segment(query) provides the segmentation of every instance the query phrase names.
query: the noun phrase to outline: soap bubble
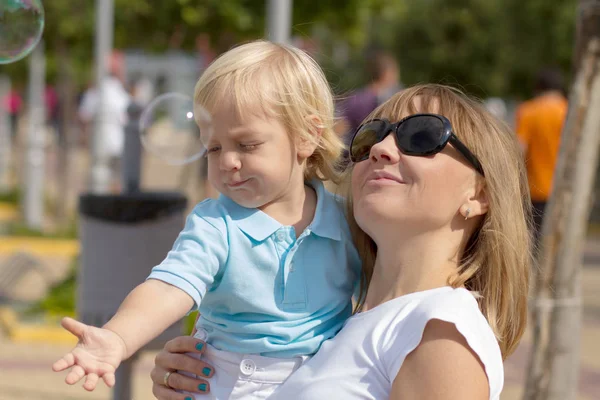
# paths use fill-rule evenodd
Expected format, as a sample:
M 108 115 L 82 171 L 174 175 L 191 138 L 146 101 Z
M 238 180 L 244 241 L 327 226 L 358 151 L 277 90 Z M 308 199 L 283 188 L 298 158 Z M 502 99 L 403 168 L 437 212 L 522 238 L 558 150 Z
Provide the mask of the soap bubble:
M 166 93 L 157 97 L 149 103 L 142 113 L 140 119 L 140 127 L 141 143 L 146 150 L 172 165 L 183 165 L 194 161 L 205 155 L 206 150 L 201 141 L 199 123 L 203 130 L 212 130 L 212 120 L 208 111 L 198 106 L 194 107 L 192 97 L 177 93 Z
M 8 64 L 19 60 L 27 56 L 35 47 L 41 38 L 44 28 L 44 10 L 40 0 L 0 0 L 0 64 Z

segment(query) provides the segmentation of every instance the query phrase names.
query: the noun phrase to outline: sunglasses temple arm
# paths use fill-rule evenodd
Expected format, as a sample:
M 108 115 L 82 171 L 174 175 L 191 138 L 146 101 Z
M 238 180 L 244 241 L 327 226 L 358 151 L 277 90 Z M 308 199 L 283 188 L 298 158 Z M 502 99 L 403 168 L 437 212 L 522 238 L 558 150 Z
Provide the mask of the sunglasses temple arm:
M 482 176 L 485 176 L 482 167 L 480 163 L 476 157 L 454 134 L 450 137 L 450 141 L 455 148 L 469 161 Z

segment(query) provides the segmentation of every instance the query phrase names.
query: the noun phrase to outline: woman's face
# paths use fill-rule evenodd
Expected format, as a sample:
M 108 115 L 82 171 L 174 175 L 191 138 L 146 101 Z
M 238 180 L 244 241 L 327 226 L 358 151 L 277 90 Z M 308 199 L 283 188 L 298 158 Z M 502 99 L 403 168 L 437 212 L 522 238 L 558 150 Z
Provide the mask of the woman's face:
M 439 153 L 429 157 L 409 156 L 401 153 L 397 146 L 394 135 L 390 134 L 381 142 L 372 147 L 369 159 L 355 164 L 352 176 L 352 190 L 354 213 L 358 225 L 378 243 L 378 237 L 382 238 L 407 229 L 416 234 L 434 230 L 454 229 L 453 223 L 464 219 L 464 212 L 478 194 L 476 173 L 463 158 L 460 153 L 449 144 Z M 472 210 L 471 216 L 479 215 L 481 210 Z

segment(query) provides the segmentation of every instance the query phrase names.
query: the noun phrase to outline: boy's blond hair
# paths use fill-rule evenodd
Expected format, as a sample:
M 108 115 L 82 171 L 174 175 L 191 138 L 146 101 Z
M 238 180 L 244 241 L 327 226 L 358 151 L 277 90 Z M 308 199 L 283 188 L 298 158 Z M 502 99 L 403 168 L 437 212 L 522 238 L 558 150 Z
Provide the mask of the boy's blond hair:
M 315 60 L 303 51 L 290 46 L 260 40 L 238 46 L 228 51 L 215 60 L 202 74 L 195 87 L 194 100 L 194 107 L 201 106 L 211 113 L 225 101 L 233 101 L 236 110 L 243 119 L 246 113 L 258 112 L 270 117 L 276 117 L 282 122 L 292 139 L 318 140 L 317 147 L 312 156 L 307 160 L 304 174 L 305 180 L 317 179 L 337 181 L 336 165 L 343 149 L 342 141 L 333 130 L 334 116 L 334 106 L 332 92 L 323 72 Z M 310 135 L 317 129 L 321 130 L 320 136 Z

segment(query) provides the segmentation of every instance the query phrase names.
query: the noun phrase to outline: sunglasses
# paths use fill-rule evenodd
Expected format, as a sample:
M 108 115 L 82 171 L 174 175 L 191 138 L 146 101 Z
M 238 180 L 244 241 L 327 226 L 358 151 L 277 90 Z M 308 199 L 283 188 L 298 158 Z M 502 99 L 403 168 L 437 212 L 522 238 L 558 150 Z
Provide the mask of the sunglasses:
M 385 119 L 374 119 L 363 124 L 355 131 L 350 147 L 350 158 L 354 163 L 366 160 L 370 157 L 371 148 L 376 144 L 384 140 L 390 132 L 394 132 L 398 149 L 404 154 L 414 156 L 428 156 L 436 154 L 443 150 L 448 143 L 452 144 L 479 173 L 484 176 L 483 168 L 476 157 L 458 138 L 453 131 L 450 121 L 446 117 L 435 114 L 416 114 L 405 118 L 396 123 L 391 123 Z

